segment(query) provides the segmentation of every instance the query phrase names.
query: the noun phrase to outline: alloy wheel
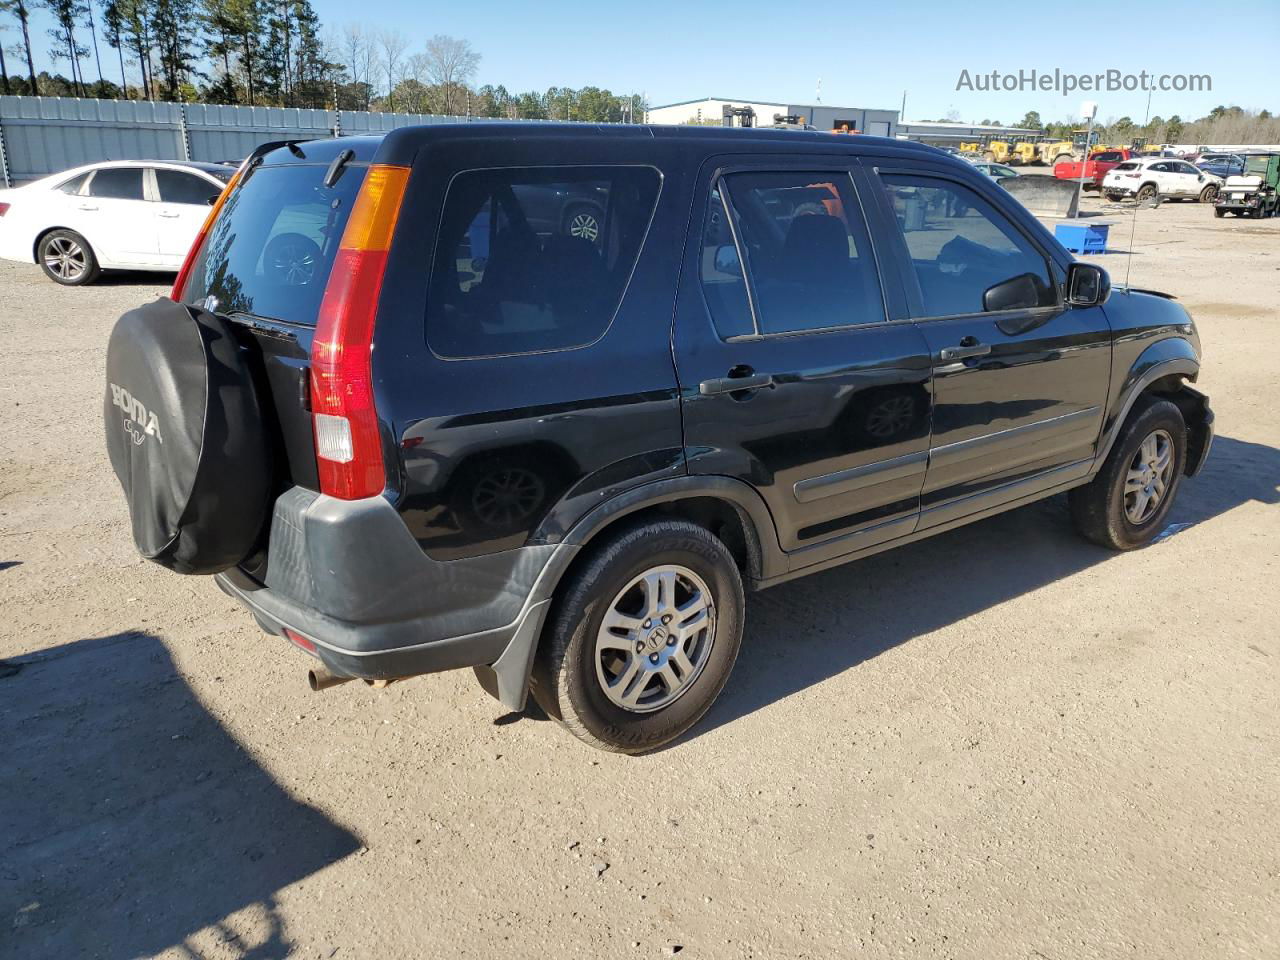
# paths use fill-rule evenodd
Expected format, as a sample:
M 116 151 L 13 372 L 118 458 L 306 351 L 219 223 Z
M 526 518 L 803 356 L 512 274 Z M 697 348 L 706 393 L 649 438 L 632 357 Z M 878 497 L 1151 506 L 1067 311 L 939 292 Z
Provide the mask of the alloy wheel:
M 582 211 L 572 217 L 569 224 L 569 232 L 571 236 L 582 238 L 594 243 L 598 239 L 600 228 L 598 218 L 592 212 Z
M 55 237 L 46 244 L 44 254 L 44 265 L 61 280 L 72 281 L 79 279 L 84 273 L 87 267 L 87 254 L 80 244 L 68 237 Z
M 1133 525 L 1141 525 L 1154 515 L 1163 501 L 1172 477 L 1173 461 L 1173 440 L 1167 431 L 1159 429 L 1149 434 L 1139 446 L 1129 466 L 1124 485 L 1124 500 L 1126 516 Z
M 593 655 L 596 676 L 602 691 L 613 704 L 629 712 L 644 713 L 655 711 L 671 704 L 693 685 L 708 661 L 716 634 L 716 616 L 712 595 L 704 580 L 685 566 L 666 564 L 652 567 L 630 581 L 610 602 L 596 637 Z

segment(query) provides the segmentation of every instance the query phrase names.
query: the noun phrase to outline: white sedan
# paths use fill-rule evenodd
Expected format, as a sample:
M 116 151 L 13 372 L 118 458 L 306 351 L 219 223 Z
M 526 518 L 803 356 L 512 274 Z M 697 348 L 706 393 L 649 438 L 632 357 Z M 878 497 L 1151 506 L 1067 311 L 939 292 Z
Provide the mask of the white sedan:
M 1130 160 L 1121 163 L 1107 172 L 1102 183 L 1102 190 L 1108 200 L 1115 202 L 1130 196 L 1140 200 L 1193 198 L 1203 202 L 1214 201 L 1223 182 L 1222 178 L 1201 170 L 1186 161 L 1169 158 L 1156 157 Z
M 209 211 L 209 206 L 235 171 L 231 166 L 210 163 L 143 161 L 116 161 L 78 167 L 13 189 L 0 190 L 0 258 L 39 263 L 47 275 L 59 284 L 80 285 L 92 282 L 103 270 L 118 269 L 162 271 L 178 271 Z

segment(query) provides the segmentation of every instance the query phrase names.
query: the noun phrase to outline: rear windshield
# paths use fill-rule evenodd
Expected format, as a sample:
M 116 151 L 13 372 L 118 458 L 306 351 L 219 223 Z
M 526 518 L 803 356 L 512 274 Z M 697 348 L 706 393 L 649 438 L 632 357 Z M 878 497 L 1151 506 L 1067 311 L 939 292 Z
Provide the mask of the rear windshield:
M 287 164 L 256 168 L 228 198 L 201 249 L 184 292 L 185 300 L 194 303 L 213 298 L 205 307 L 221 314 L 246 314 L 314 327 L 328 275 L 350 211 L 368 167 L 351 163 L 332 188 L 323 186 L 327 165 Z

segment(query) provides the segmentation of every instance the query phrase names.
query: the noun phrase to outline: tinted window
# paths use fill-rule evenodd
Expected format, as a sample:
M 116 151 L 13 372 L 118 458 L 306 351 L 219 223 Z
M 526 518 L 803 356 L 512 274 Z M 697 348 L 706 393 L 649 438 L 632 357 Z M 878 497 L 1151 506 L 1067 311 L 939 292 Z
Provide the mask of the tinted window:
M 876 269 L 867 231 L 847 174 L 790 172 L 786 173 L 753 173 L 733 173 L 724 179 L 754 295 L 759 332 L 763 334 L 812 330 L 883 321 L 885 317 Z
M 465 171 L 454 178 L 448 189 L 438 235 L 427 306 L 427 340 L 433 352 L 442 357 L 464 358 L 565 349 L 585 345 L 601 336 L 611 321 L 638 257 L 657 199 L 661 179 L 654 169 L 635 167 L 560 167 Z
M 753 334 L 755 329 L 749 304 L 745 280 L 729 221 L 729 216 L 720 190 L 714 187 L 710 194 L 700 253 L 700 280 L 707 306 L 717 330 L 722 338 Z
M 89 186 L 89 195 L 94 197 L 143 200 L 143 168 L 106 168 L 95 171 Z
M 1131 170 L 1135 170 L 1140 168 L 1140 164 L 1137 162 L 1125 162 L 1118 165 L 1115 169 L 1124 171 Z
M 1115 162 L 1123 159 L 1123 155 L 1118 152 L 1110 151 L 1112 152 L 1103 152 L 1095 155 L 1093 159 L 1098 162 Z
M 218 187 L 201 177 L 168 169 L 158 168 L 154 170 L 161 201 L 175 203 L 205 205 L 220 192 Z
M 326 165 L 284 164 L 260 166 L 229 196 L 200 251 L 183 296 L 188 302 L 197 302 L 210 295 L 218 300 L 212 309 L 225 314 L 246 313 L 299 324 L 314 325 L 328 275 L 352 205 L 368 168 L 351 164 L 333 187 L 323 186 Z
M 1057 296 L 1050 280 L 1047 263 L 1024 236 L 998 210 L 972 190 L 958 183 L 922 177 L 885 175 L 883 180 L 915 268 L 927 317 L 985 312 L 988 290 L 1014 280 L 1023 296 L 1011 303 L 1007 296 L 1000 298 L 1001 309 L 1024 308 L 1055 305 Z
M 75 195 L 79 193 L 90 175 L 86 173 L 71 179 L 58 186 L 56 189 L 65 194 Z

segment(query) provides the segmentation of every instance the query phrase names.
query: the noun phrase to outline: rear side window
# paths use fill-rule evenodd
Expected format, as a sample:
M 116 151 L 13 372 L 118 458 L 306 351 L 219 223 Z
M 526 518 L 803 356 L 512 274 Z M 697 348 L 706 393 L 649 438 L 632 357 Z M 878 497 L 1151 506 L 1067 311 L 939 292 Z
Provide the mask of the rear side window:
M 1117 152 L 1102 152 L 1094 156 L 1093 159 L 1098 162 L 1113 162 L 1121 160 L 1123 155 Z
M 882 176 L 897 221 L 903 233 L 920 288 L 926 316 L 935 317 L 986 312 L 990 310 L 1025 309 L 1057 305 L 1057 293 L 1050 279 L 1047 261 L 1002 213 L 971 189 L 953 181 L 902 175 Z
M 728 195 L 755 302 L 759 334 L 789 333 L 879 322 L 885 318 L 877 272 L 861 210 L 854 198 L 848 173 L 748 172 L 723 176 L 721 187 Z
M 218 187 L 201 177 L 169 169 L 156 168 L 154 171 L 161 202 L 201 205 L 207 205 L 211 199 L 216 198 L 220 191 Z
M 431 351 L 444 358 L 467 358 L 560 350 L 586 345 L 599 338 L 609 326 L 640 253 L 660 190 L 660 175 L 650 167 L 582 167 L 516 168 L 466 171 L 455 176 L 448 189 L 438 234 L 428 298 L 426 334 Z
M 226 314 L 242 313 L 314 327 L 332 263 L 353 204 L 368 167 L 350 163 L 332 188 L 323 185 L 327 165 L 305 164 L 263 165 L 252 171 L 227 200 L 201 248 L 183 296 L 192 303 L 213 297 L 209 309 Z
M 1119 164 L 1115 169 L 1125 171 L 1139 169 L 1140 165 L 1139 163 L 1130 161 Z
M 700 282 L 706 305 L 717 331 L 723 339 L 754 334 L 755 329 L 747 293 L 745 278 L 729 221 L 730 216 L 721 191 L 714 186 L 710 193 L 700 252 Z
M 60 192 L 71 195 L 79 194 L 90 174 L 86 173 L 71 179 L 58 186 L 56 189 Z
M 143 188 L 143 168 L 110 168 L 100 169 L 95 172 L 89 186 L 89 195 L 93 197 L 138 200 L 144 199 Z

